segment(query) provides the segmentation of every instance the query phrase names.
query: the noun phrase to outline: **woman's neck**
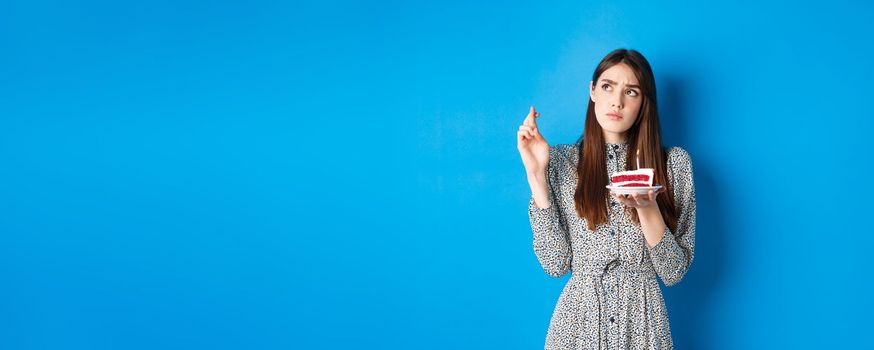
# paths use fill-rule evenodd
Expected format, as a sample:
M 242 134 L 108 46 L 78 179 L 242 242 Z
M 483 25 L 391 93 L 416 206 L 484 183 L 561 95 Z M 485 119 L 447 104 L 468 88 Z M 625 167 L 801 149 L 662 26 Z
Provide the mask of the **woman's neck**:
M 620 134 L 607 132 L 604 132 L 604 137 L 606 142 L 612 144 L 624 144 L 626 141 L 626 137 L 625 133 Z

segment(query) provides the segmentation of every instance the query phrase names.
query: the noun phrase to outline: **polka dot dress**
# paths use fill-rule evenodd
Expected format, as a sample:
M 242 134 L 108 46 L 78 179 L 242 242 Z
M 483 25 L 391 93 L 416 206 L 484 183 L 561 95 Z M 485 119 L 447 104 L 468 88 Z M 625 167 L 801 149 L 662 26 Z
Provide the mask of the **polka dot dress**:
M 578 144 L 558 144 L 550 147 L 550 158 L 547 171 L 550 194 L 549 208 L 538 208 L 531 196 L 528 210 L 533 233 L 534 252 L 545 273 L 558 278 L 571 271 L 571 276 L 558 298 L 546 335 L 545 349 L 672 349 L 673 345 L 667 312 L 657 278 L 670 287 L 682 280 L 693 259 L 695 234 L 695 195 L 690 155 L 680 147 L 670 148 L 668 155 L 668 179 L 674 187 L 674 198 L 680 212 L 676 233 L 666 228 L 662 240 L 651 249 L 647 245 L 640 225 L 634 223 L 622 204 L 610 196 L 608 206 L 608 222 L 597 226 L 594 231 L 589 230 L 586 219 L 579 218 L 574 210 L 573 195 L 577 182 Z M 629 147 L 624 143 L 606 143 L 607 174 L 625 170 L 625 158 Z

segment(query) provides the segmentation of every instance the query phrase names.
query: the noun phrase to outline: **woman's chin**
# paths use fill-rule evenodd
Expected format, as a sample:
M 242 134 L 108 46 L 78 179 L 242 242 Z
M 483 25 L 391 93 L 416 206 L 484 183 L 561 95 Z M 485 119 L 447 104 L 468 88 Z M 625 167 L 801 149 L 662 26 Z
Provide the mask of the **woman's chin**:
M 629 128 L 631 126 L 626 126 L 616 122 L 610 122 L 609 125 L 602 125 L 602 129 L 607 132 L 619 134 L 626 132 Z

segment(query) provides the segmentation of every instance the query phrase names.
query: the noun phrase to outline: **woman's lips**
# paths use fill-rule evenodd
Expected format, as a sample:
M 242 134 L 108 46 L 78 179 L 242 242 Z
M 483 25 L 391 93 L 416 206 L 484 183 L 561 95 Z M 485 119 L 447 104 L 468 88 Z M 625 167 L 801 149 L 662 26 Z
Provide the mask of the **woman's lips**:
M 610 119 L 613 120 L 621 120 L 622 118 L 622 116 L 616 113 L 612 113 L 612 112 L 607 114 Z

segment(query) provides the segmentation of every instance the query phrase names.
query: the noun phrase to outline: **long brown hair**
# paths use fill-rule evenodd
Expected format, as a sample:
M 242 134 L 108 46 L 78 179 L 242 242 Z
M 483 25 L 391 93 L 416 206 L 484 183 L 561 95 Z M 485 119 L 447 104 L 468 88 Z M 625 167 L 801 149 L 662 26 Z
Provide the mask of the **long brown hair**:
M 657 105 L 655 80 L 649 62 L 636 50 L 616 49 L 604 57 L 595 70 L 592 81 L 596 85 L 601 74 L 612 66 L 622 63 L 631 68 L 641 87 L 643 99 L 637 119 L 627 132 L 626 139 L 627 150 L 626 161 L 626 169 L 631 169 L 636 162 L 636 151 L 640 151 L 640 168 L 654 168 L 655 176 L 654 183 L 664 185 L 666 191 L 657 196 L 657 203 L 666 224 L 672 232 L 676 232 L 677 218 L 677 210 L 675 206 L 673 185 L 667 179 L 667 152 L 662 145 Z M 597 120 L 593 101 L 589 98 L 583 134 L 577 142 L 579 153 L 577 169 L 578 181 L 574 196 L 575 207 L 578 215 L 587 220 L 589 230 L 595 230 L 596 225 L 607 222 L 608 191 L 606 187 L 609 182 L 605 156 L 606 152 L 603 130 Z M 637 212 L 634 208 L 627 207 L 635 223 L 639 223 Z

